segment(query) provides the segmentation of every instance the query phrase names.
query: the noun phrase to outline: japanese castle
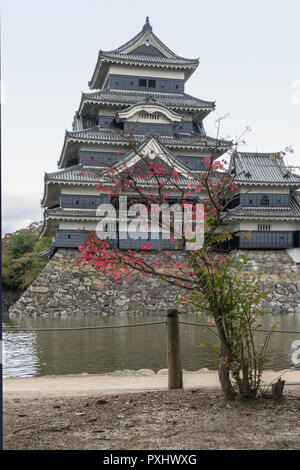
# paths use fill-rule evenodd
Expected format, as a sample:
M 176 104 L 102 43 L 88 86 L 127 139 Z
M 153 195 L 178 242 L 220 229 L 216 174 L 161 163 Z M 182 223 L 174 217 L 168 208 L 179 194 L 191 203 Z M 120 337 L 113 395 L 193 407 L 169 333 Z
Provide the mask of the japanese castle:
M 126 136 L 133 130 L 135 141 L 149 154 L 154 153 L 163 161 L 172 161 L 179 175 L 179 184 L 188 184 L 187 173 L 205 171 L 204 161 L 209 155 L 209 149 L 217 142 L 205 132 L 203 121 L 215 108 L 215 103 L 194 97 L 185 92 L 186 83 L 199 64 L 199 60 L 186 58 L 176 55 L 154 34 L 148 17 L 141 31 L 127 43 L 112 51 L 100 51 L 89 86 L 92 92 L 82 94 L 81 101 L 74 118 L 72 131 L 67 131 L 58 164 L 59 171 L 45 174 L 45 189 L 41 204 L 45 208 L 42 235 L 53 237 L 52 255 L 59 248 L 78 248 L 97 225 L 96 208 L 102 202 L 109 202 L 108 195 L 96 187 L 99 182 L 91 173 L 92 169 L 118 164 L 126 159 L 127 164 L 137 158 Z M 282 157 L 272 159 L 273 153 L 247 153 L 235 152 L 231 160 L 232 172 L 236 174 L 237 196 L 227 208 L 225 220 L 232 226 L 235 233 L 252 230 L 252 237 L 235 237 L 231 249 L 283 249 L 299 247 L 300 215 L 300 198 L 296 190 L 300 188 L 300 177 L 288 170 Z M 140 241 L 117 239 L 118 248 L 135 248 Z M 226 153 L 232 146 L 232 142 L 222 141 L 218 147 L 218 157 Z M 166 240 L 156 240 L 153 248 L 171 248 Z M 141 239 L 140 246 L 146 243 Z

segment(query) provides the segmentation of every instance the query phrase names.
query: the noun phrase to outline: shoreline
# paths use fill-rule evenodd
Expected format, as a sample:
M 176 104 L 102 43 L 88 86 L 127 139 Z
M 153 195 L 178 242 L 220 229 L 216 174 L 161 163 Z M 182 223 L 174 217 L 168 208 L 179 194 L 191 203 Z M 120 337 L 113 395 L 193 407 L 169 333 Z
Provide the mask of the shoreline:
M 167 390 L 168 386 L 168 377 L 166 368 L 156 373 L 147 369 L 142 369 L 138 371 L 116 371 L 112 373 L 100 375 L 85 374 L 58 376 L 28 377 L 22 378 L 3 378 L 3 398 L 7 399 L 23 397 L 26 398 L 46 396 L 49 397 L 98 395 L 106 394 L 150 391 Z M 183 372 L 183 379 L 184 389 L 203 388 L 220 388 L 219 380 L 217 371 L 211 370 L 205 368 L 194 372 L 186 371 Z M 263 374 L 262 385 L 267 385 L 281 376 L 283 380 L 286 380 L 286 387 L 293 384 L 293 388 L 300 388 L 300 370 L 293 370 L 288 369 L 279 371 L 266 370 Z

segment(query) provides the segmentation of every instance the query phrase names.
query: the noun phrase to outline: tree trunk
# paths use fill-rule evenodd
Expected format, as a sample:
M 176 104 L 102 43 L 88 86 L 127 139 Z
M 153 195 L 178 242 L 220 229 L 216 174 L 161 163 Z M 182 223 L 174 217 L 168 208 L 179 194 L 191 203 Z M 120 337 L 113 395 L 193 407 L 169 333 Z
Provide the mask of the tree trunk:
M 231 382 L 229 369 L 226 363 L 226 357 L 221 353 L 219 357 L 218 373 L 221 386 L 223 392 L 227 399 L 231 400 L 235 398 L 235 393 Z
M 226 336 L 222 322 L 219 316 L 216 320 L 216 324 L 218 331 L 219 336 L 221 343 L 221 349 L 219 358 L 218 373 L 221 386 L 222 390 L 225 395 L 227 399 L 231 400 L 235 398 L 235 393 L 231 382 L 229 364 L 231 353 L 230 347 L 229 347 Z

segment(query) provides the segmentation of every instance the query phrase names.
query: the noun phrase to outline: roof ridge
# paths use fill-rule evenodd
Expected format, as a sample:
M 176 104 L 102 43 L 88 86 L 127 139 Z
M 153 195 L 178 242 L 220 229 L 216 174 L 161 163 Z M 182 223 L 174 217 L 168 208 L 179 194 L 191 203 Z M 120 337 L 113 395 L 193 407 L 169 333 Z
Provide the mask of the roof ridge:
M 44 175 L 46 176 L 50 175 L 54 175 L 61 174 L 67 171 L 72 171 L 83 168 L 85 167 L 83 165 L 79 163 L 80 164 L 69 166 L 71 167 L 64 168 L 57 170 L 54 172 L 45 172 Z
M 149 20 L 149 16 L 147 16 L 146 19 L 145 24 L 144 24 L 142 29 L 133 37 L 125 43 L 117 48 L 113 50 L 107 51 L 99 51 L 100 55 L 100 52 L 105 53 L 105 52 L 110 53 L 122 53 L 123 50 L 126 49 L 131 46 L 141 38 L 148 32 L 161 47 L 166 50 L 166 52 L 173 56 L 173 58 L 179 58 L 183 59 L 183 57 L 181 57 L 176 54 L 167 46 L 153 33 L 153 29 L 151 25 Z
M 179 108 L 180 106 L 197 108 L 197 106 L 203 107 L 207 107 L 211 109 L 215 109 L 215 101 L 208 101 L 201 98 L 196 97 L 186 93 L 169 93 L 157 91 L 153 92 L 144 91 L 136 90 L 124 90 L 106 89 L 102 89 L 89 93 L 82 93 L 81 102 L 91 100 L 97 100 L 101 101 L 101 97 L 102 98 L 109 101 L 110 96 L 113 100 L 120 98 L 120 102 L 126 102 L 126 98 L 133 99 L 135 98 L 140 99 L 144 97 L 148 97 L 156 100 L 165 100 L 171 103 L 167 105 L 170 107 L 176 106 L 176 102 Z M 172 104 L 172 101 L 175 101 L 175 104 Z
M 214 101 L 204 100 L 204 99 L 196 97 L 192 95 L 185 92 L 183 93 L 175 93 L 162 91 L 149 91 L 139 90 L 121 89 L 107 88 L 103 88 L 92 92 L 82 92 L 82 95 L 91 96 L 93 96 L 99 94 L 110 94 L 108 93 L 117 94 L 121 94 L 125 92 L 129 94 L 142 94 L 149 95 L 156 94 L 162 96 L 173 97 L 177 98 L 179 97 L 184 98 L 182 97 L 187 97 L 200 101 L 208 103 L 217 103 Z
M 280 152 L 246 152 L 236 151 L 236 154 L 242 156 L 251 156 L 255 157 L 264 156 L 269 156 L 273 155 L 280 154 Z
M 114 131 L 114 129 L 102 128 L 99 126 L 95 126 L 93 127 L 84 129 L 75 131 L 67 131 L 67 136 L 70 135 L 74 134 L 79 133 L 97 130 L 100 132 L 98 133 L 105 133 L 109 134 L 113 132 L 111 131 Z
M 176 61 L 183 61 L 187 64 L 199 64 L 199 58 L 189 58 L 178 56 L 171 57 L 163 56 L 149 55 L 141 53 L 125 53 L 117 51 L 105 51 L 101 50 L 99 53 L 99 58 L 104 57 L 109 57 L 113 58 L 113 55 L 118 56 L 119 54 L 123 60 L 127 60 L 132 61 L 141 60 L 145 57 L 149 62 L 155 62 L 156 58 L 158 63 L 163 63 L 164 60 L 170 63 L 176 63 Z

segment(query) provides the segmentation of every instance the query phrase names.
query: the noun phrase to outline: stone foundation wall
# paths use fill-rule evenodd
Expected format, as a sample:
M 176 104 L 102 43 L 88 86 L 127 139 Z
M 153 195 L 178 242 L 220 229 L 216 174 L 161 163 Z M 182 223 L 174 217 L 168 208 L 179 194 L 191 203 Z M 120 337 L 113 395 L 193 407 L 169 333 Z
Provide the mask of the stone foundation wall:
M 23 293 L 23 291 L 19 291 L 15 290 L 9 291 L 2 290 L 2 313 L 3 315 L 7 315 L 10 307 L 15 304 L 16 301 L 20 298 Z
M 165 313 L 167 308 L 176 306 L 177 289 L 162 283 L 157 279 L 153 278 L 136 279 L 113 282 L 95 271 L 91 265 L 83 265 L 77 266 L 75 260 L 79 253 L 73 249 L 59 249 L 32 285 L 10 309 L 10 317 L 23 316 L 69 316 L 74 314 L 93 315 L 124 314 Z M 262 272 L 261 278 L 266 296 L 264 307 L 266 311 L 277 313 L 300 312 L 300 266 L 295 263 L 284 250 L 280 251 L 240 251 L 231 253 L 232 257 L 244 254 L 252 259 L 246 269 L 250 272 Z M 187 306 L 179 304 L 179 310 L 187 312 Z M 182 258 L 185 254 L 175 253 L 176 258 Z M 100 283 L 104 284 L 100 287 L 96 286 Z M 182 295 L 186 295 L 186 291 L 182 291 Z

